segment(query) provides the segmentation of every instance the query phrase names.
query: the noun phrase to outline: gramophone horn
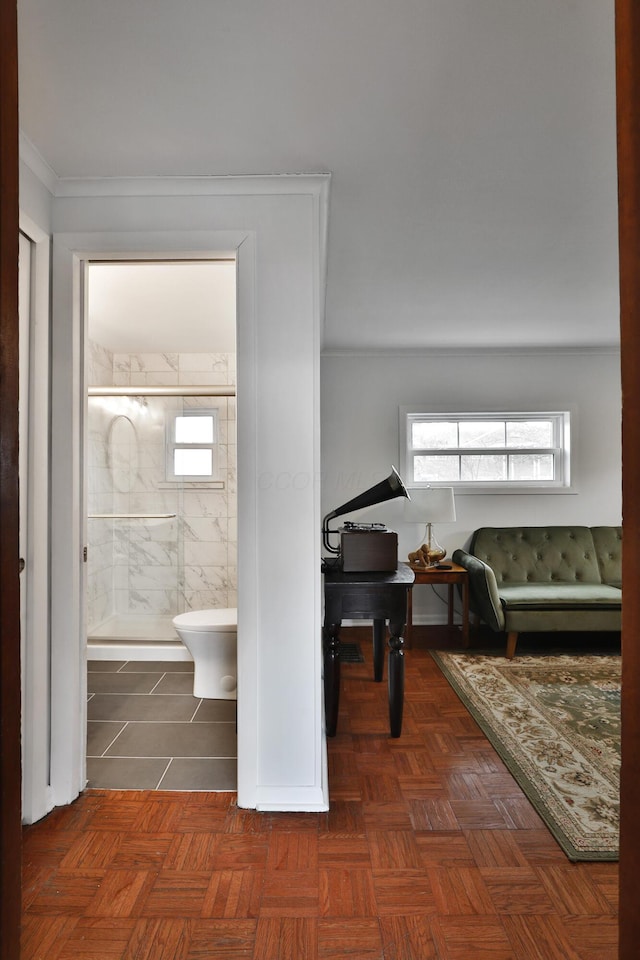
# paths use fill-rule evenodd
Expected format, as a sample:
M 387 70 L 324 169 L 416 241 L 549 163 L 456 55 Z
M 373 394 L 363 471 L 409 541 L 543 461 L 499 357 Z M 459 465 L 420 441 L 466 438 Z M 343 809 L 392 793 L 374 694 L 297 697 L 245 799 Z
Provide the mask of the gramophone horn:
M 333 553 L 339 553 L 338 549 L 330 545 L 328 541 L 328 522 L 336 517 L 401 496 L 411 500 L 410 496 L 396 469 L 392 465 L 392 472 L 385 480 L 380 482 L 326 515 L 323 521 L 323 540 L 325 548 Z

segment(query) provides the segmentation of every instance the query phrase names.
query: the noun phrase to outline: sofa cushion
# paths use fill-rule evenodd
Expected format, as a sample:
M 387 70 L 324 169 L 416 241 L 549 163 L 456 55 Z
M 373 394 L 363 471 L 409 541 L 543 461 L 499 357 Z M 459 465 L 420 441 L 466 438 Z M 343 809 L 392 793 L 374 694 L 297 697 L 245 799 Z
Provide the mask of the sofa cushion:
M 591 528 L 595 548 L 601 576 L 603 582 L 621 587 L 622 572 L 622 526 L 601 526 Z
M 480 528 L 474 532 L 469 551 L 492 568 L 499 588 L 504 584 L 544 583 L 548 585 L 558 582 L 601 583 L 601 578 L 592 535 L 589 527 L 567 526 L 550 526 L 546 527 L 530 527 Z
M 601 609 L 621 609 L 621 591 L 613 586 L 598 583 L 590 584 L 554 582 L 542 584 L 531 583 L 503 584 L 499 586 L 500 600 L 504 608 L 512 610 L 521 609 L 541 609 L 550 610 L 587 609 L 594 607 Z

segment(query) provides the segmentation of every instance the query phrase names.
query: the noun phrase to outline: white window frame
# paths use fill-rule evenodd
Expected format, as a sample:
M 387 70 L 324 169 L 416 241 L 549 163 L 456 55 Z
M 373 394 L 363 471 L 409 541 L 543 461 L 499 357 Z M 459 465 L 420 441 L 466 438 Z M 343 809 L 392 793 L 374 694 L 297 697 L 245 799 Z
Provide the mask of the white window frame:
M 400 406 L 400 454 L 401 474 L 406 487 L 417 489 L 433 486 L 451 486 L 459 493 L 563 493 L 576 492 L 572 486 L 571 455 L 571 429 L 575 414 L 573 410 L 531 411 L 507 411 L 503 410 L 463 411 L 420 410 L 415 407 Z M 455 421 L 462 422 L 481 421 L 532 420 L 553 420 L 554 428 L 554 445 L 550 448 L 505 447 L 485 448 L 413 448 L 412 443 L 412 425 L 417 422 Z M 414 479 L 414 458 L 419 455 L 440 453 L 454 456 L 462 454 L 521 454 L 552 453 L 554 460 L 554 480 L 508 480 L 474 481 L 465 480 L 421 481 Z
M 214 408 L 206 408 L 194 407 L 186 409 L 168 411 L 166 415 L 166 464 L 165 475 L 167 483 L 187 483 L 196 482 L 208 484 L 219 479 L 218 456 L 219 433 L 218 410 Z M 183 475 L 176 475 L 174 471 L 174 452 L 181 449 L 210 450 L 212 468 L 210 474 Z M 176 441 L 176 420 L 183 417 L 210 417 L 212 421 L 212 441 L 208 443 L 180 443 Z

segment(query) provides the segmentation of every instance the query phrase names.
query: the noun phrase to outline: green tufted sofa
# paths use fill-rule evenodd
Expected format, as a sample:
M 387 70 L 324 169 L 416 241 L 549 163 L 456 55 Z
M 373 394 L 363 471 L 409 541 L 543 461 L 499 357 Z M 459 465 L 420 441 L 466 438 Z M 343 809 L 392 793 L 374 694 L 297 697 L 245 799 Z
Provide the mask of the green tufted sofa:
M 495 631 L 507 633 L 506 657 L 514 657 L 519 632 L 576 631 L 619 631 L 621 627 L 621 565 L 622 527 L 547 526 L 543 527 L 483 527 L 473 533 L 468 550 L 457 549 L 453 554 L 452 561 L 468 569 L 471 611 Z

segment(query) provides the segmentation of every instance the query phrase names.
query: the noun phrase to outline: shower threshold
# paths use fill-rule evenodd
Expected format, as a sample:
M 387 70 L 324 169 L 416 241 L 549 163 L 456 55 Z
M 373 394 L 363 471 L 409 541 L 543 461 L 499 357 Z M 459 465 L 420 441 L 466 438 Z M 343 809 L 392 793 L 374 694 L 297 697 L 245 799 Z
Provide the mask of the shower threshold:
M 177 636 L 172 623 L 172 616 L 126 615 L 113 615 L 97 627 L 92 629 L 87 639 L 89 659 L 98 660 L 136 660 L 140 661 L 161 659 L 173 661 L 188 661 L 192 659 L 189 653 Z

